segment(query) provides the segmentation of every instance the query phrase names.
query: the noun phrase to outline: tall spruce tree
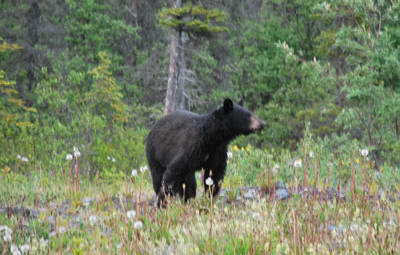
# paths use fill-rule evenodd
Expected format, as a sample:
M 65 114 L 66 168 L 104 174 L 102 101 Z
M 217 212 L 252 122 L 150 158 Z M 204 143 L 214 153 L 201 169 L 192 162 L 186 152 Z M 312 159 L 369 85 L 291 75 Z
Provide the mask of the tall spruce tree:
M 165 103 L 164 114 L 167 114 L 176 110 L 187 108 L 187 97 L 185 91 L 185 84 L 187 79 L 186 74 L 185 56 L 184 51 L 186 38 L 201 37 L 209 37 L 215 33 L 225 31 L 226 27 L 218 25 L 218 24 L 224 21 L 225 16 L 222 11 L 215 9 L 209 10 L 199 5 L 193 6 L 191 2 L 185 4 L 183 0 L 174 0 L 172 4 L 174 7 L 163 9 L 160 13 L 160 23 L 166 27 L 171 28 L 170 51 L 169 73 Z

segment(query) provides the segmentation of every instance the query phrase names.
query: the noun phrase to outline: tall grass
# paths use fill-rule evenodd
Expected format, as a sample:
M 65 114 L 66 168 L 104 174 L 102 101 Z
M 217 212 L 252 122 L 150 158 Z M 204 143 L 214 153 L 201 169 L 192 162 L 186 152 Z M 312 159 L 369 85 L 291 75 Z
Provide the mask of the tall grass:
M 149 171 L 138 171 L 133 175 L 118 176 L 109 181 L 99 177 L 79 177 L 79 189 L 75 188 L 68 172 L 59 174 L 49 171 L 39 171 L 33 167 L 23 174 L 13 169 L 2 173 L 0 180 L 0 241 L 0 253 L 6 254 L 26 251 L 30 254 L 396 254 L 400 248 L 400 209 L 399 170 L 394 166 L 383 165 L 377 166 L 370 157 L 371 148 L 366 148 L 356 142 L 343 142 L 343 138 L 339 137 L 323 140 L 316 140 L 307 135 L 296 151 L 278 151 L 248 147 L 231 146 L 227 174 L 222 187 L 229 190 L 224 197 L 211 200 L 201 190 L 196 198 L 185 204 L 180 199 L 172 199 L 166 209 L 158 210 L 153 205 L 153 195 Z M 244 186 L 261 186 L 263 191 L 272 191 L 278 181 L 283 182 L 291 194 L 290 200 L 279 201 L 264 193 L 257 199 L 247 200 L 240 196 L 240 188 Z M 328 189 L 344 196 L 323 197 Z

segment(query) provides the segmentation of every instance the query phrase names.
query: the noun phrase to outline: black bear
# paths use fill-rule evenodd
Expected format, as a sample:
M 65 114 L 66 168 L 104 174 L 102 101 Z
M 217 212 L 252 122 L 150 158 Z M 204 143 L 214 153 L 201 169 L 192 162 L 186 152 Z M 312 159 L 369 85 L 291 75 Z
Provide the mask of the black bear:
M 154 190 L 158 197 L 157 203 L 159 207 L 164 206 L 165 196 L 178 194 L 186 200 L 196 196 L 196 188 L 195 171 L 204 169 L 203 183 L 206 191 L 211 190 L 214 196 L 219 193 L 220 185 L 224 177 L 227 161 L 227 151 L 229 142 L 236 137 L 240 135 L 246 135 L 263 129 L 264 123 L 248 110 L 234 103 L 229 99 L 225 99 L 222 106 L 208 114 L 201 115 L 186 111 L 177 111 L 165 116 L 157 122 L 151 130 L 146 141 L 146 154 L 152 177 Z

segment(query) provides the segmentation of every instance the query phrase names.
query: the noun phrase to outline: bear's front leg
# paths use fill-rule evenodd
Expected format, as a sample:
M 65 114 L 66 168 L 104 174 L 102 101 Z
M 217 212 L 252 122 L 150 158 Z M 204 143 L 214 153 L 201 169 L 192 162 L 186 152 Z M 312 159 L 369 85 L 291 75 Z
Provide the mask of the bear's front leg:
M 225 174 L 226 166 L 226 162 L 227 158 L 226 149 L 223 148 L 218 151 L 210 156 L 206 162 L 204 169 L 203 181 L 205 192 L 209 195 L 215 196 L 219 193 L 222 182 Z
M 196 183 L 195 172 L 191 172 L 193 173 L 189 173 L 186 175 L 184 183 L 182 184 L 183 190 L 182 188 L 182 193 L 180 193 L 180 197 L 184 198 L 184 200 L 185 202 L 192 198 L 196 197 L 196 188 L 197 184 Z

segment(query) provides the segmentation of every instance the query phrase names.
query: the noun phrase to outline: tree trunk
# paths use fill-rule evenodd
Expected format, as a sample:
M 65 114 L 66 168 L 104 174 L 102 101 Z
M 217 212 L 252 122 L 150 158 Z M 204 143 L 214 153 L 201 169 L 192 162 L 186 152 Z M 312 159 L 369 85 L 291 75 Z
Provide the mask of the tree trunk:
M 185 109 L 185 80 L 184 76 L 185 68 L 184 49 L 183 36 L 183 32 L 181 28 L 172 30 L 170 45 L 170 53 L 169 74 L 167 86 L 167 90 L 165 104 L 164 114 L 167 114 L 177 110 Z M 181 0 L 176 0 L 174 4 L 174 8 L 179 8 L 183 5 Z
M 29 44 L 28 53 L 26 60 L 28 64 L 27 72 L 28 84 L 28 88 L 29 92 L 31 92 L 36 82 L 35 71 L 36 64 L 35 51 L 35 47 L 39 40 L 39 36 L 38 31 L 41 13 L 39 6 L 36 0 L 33 0 L 26 16 L 27 20 L 27 32 Z

